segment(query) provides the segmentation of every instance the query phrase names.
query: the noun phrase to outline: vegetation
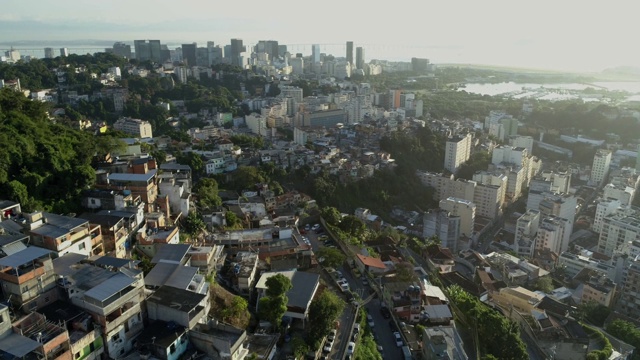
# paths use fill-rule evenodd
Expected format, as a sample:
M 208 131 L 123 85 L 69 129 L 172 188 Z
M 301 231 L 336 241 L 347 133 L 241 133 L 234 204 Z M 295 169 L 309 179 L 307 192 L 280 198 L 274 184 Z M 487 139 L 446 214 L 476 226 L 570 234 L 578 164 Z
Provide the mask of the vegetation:
M 322 262 L 323 266 L 328 267 L 336 268 L 342 265 L 346 257 L 342 251 L 335 248 L 323 247 L 316 252 L 316 256 L 318 259 L 322 258 L 323 260 Z
M 343 300 L 338 297 L 335 293 L 325 290 L 311 302 L 309 309 L 309 324 L 308 343 L 312 349 L 318 348 L 322 340 L 334 327 L 335 321 L 337 320 L 344 309 L 345 304 Z
M 204 178 L 197 182 L 193 189 L 196 196 L 198 200 L 198 207 L 201 211 L 205 211 L 212 210 L 222 205 L 222 201 L 218 194 L 219 193 L 218 184 L 216 180 L 212 178 Z
M 3 88 L 0 92 L 0 141 L 7 146 L 0 148 L 0 190 L 8 199 L 20 202 L 24 211 L 32 211 L 38 209 L 61 213 L 77 212 L 79 203 L 79 195 L 82 190 L 92 186 L 95 180 L 95 172 L 91 166 L 91 162 L 96 149 L 96 143 L 90 134 L 75 130 L 69 127 L 49 121 L 42 103 L 29 100 L 23 94 Z
M 341 213 L 334 207 L 325 207 L 321 209 L 321 215 L 325 222 L 331 225 L 336 226 L 340 223 L 341 219 Z
M 248 309 L 248 304 L 247 300 L 239 296 L 234 296 L 231 301 L 230 306 L 221 309 L 222 316 L 222 320 L 227 323 L 232 319 L 242 316 Z
M 480 152 L 473 153 L 467 161 L 460 166 L 456 174 L 456 178 L 461 178 L 463 179 L 472 180 L 474 174 L 479 171 L 483 170 L 487 170 L 488 166 L 491 161 L 491 156 L 488 152 L 484 151 L 478 151 Z
M 378 360 L 382 360 L 382 356 L 377 349 L 377 344 L 375 340 L 371 334 L 367 333 L 359 342 L 355 349 L 354 356 L 354 360 L 370 360 L 374 359 Z
M 538 290 L 546 293 L 550 293 L 553 289 L 553 282 L 550 276 L 545 276 L 543 277 L 539 277 L 536 281 L 534 286 L 534 290 Z
M 447 295 L 450 300 L 460 311 L 464 316 L 463 323 L 473 329 L 477 332 L 478 340 L 478 345 L 481 355 L 489 354 L 501 359 L 528 359 L 528 356 L 525 345 L 520 338 L 520 333 L 519 328 L 516 323 L 508 319 L 501 314 L 479 301 L 479 299 L 471 295 L 455 284 L 445 290 Z
M 206 226 L 201 216 L 195 211 L 191 211 L 184 219 L 182 223 L 182 230 L 192 238 L 198 236 L 206 227 Z
M 239 328 L 245 329 L 250 325 L 251 315 L 248 309 L 241 312 L 234 311 L 239 309 L 243 306 L 241 301 L 234 295 L 218 284 L 212 283 L 210 288 L 211 296 L 211 305 L 210 316 L 219 319 L 225 319 L 230 324 Z M 229 312 L 229 309 L 236 308 L 230 311 L 234 314 L 233 315 Z
M 604 326 L 605 321 L 611 312 L 611 309 L 605 306 L 594 301 L 590 301 L 585 303 L 581 303 L 577 308 L 577 317 L 581 320 L 585 320 L 594 325 L 600 327 Z
M 287 309 L 288 298 L 286 294 L 292 287 L 290 279 L 280 273 L 267 279 L 266 286 L 265 296 L 259 300 L 258 310 L 260 318 L 269 321 L 275 329 L 280 329 L 282 319 Z
M 640 359 L 640 351 L 637 350 L 640 349 L 640 330 L 633 324 L 624 320 L 616 319 L 608 324 L 606 327 L 606 331 L 613 336 L 635 347 L 636 349 L 634 352 L 633 359 L 636 360 Z
M 608 360 L 614 350 L 610 342 L 604 335 L 602 332 L 594 328 L 584 325 L 582 326 L 591 339 L 596 341 L 603 348 L 599 350 L 593 350 L 587 354 L 587 360 Z

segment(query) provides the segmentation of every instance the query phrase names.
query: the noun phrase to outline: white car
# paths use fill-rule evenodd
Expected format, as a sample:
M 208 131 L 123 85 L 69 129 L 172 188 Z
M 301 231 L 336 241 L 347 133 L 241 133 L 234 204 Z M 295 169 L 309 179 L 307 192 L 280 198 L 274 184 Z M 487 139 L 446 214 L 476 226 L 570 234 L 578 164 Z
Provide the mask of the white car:
M 333 345 L 333 340 L 329 341 L 329 339 L 328 338 L 323 349 L 324 352 L 329 353 L 331 352 Z
M 347 352 L 346 350 L 347 355 L 353 355 L 355 348 L 355 343 L 353 342 L 349 342 L 347 348 Z
M 371 328 L 375 327 L 375 324 L 373 319 L 371 315 L 368 314 L 367 317 L 367 323 Z
M 320 228 L 320 224 L 315 224 L 311 229 L 311 230 L 316 231 Z
M 399 332 L 395 332 L 393 333 L 395 338 L 397 348 L 398 347 L 402 347 L 404 345 L 403 342 L 402 337 Z

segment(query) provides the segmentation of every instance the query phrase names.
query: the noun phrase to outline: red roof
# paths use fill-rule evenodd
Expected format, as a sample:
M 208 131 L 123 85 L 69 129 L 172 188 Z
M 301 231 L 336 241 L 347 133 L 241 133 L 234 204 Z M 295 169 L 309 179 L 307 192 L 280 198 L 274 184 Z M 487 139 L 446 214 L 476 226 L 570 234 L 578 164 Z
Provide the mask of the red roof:
M 378 258 L 371 257 L 359 254 L 357 254 L 358 259 L 366 266 L 368 266 L 372 268 L 375 268 L 386 269 L 386 265 Z

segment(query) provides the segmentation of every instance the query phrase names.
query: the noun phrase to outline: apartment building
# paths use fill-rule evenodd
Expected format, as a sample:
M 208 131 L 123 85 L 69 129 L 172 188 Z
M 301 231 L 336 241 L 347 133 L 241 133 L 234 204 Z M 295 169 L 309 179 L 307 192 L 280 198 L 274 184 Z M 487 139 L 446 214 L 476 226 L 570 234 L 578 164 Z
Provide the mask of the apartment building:
M 522 256 L 532 258 L 536 247 L 536 241 L 538 233 L 538 228 L 540 220 L 540 212 L 536 210 L 526 210 L 528 211 L 518 218 L 516 223 L 515 242 L 516 251 L 518 256 Z
M 30 214 L 25 214 L 26 221 L 25 226 L 25 230 L 31 237 L 31 244 L 43 248 L 50 250 L 58 257 L 62 256 L 68 253 L 72 252 L 89 256 L 94 252 L 100 253 L 100 250 L 103 246 L 103 241 L 100 226 L 91 226 L 87 220 L 48 213 L 39 212 L 35 212 Z
M 114 124 L 114 129 L 127 133 L 139 138 L 152 138 L 152 127 L 150 123 L 146 121 L 140 119 L 136 119 L 124 117 L 117 120 Z
M 471 154 L 472 136 L 471 134 L 466 134 L 468 135 L 453 137 L 446 140 L 444 168 L 454 174 L 455 174 L 460 166 L 469 159 Z
M 56 282 L 56 278 L 53 268 L 50 250 L 34 246 L 23 249 L 10 255 L 0 258 L 0 282 L 4 296 L 14 308 L 14 312 L 19 313 L 28 313 L 57 300 Z
M 439 202 L 439 207 L 444 210 L 450 212 L 452 215 L 460 217 L 460 234 L 470 238 L 474 232 L 474 224 L 476 213 L 476 206 L 473 202 L 463 199 L 450 197 Z
M 610 256 L 623 245 L 629 242 L 640 240 L 640 210 L 634 207 L 630 208 L 622 209 L 604 217 L 602 222 L 602 226 L 598 243 L 598 251 L 606 255 Z
M 599 149 L 596 153 L 594 157 L 591 173 L 590 182 L 593 184 L 598 186 L 603 184 L 603 183 L 607 178 L 609 171 L 612 155 L 612 151 L 604 149 Z
M 640 317 L 640 261 L 633 261 L 625 271 L 623 279 L 620 298 L 617 303 L 617 310 L 623 314 L 634 319 Z
M 437 236 L 440 240 L 442 246 L 449 249 L 454 252 L 457 252 L 458 248 L 458 241 L 460 237 L 460 224 L 461 218 L 452 214 L 446 210 L 440 209 L 433 209 L 424 214 L 423 236 L 428 239 L 433 236 Z
M 557 254 L 559 254 L 567 249 L 568 245 L 567 237 L 564 237 L 568 227 L 568 222 L 566 219 L 554 216 L 541 217 L 536 239 L 536 250 L 540 251 L 547 250 L 551 251 Z
M 614 199 L 619 200 L 622 206 L 626 206 L 631 205 L 635 196 L 636 189 L 632 187 L 628 186 L 620 185 L 614 185 L 612 182 L 604 186 L 604 191 L 603 198 L 608 199 Z
M 599 234 L 601 233 L 603 221 L 605 217 L 618 211 L 622 206 L 621 201 L 616 199 L 608 199 L 604 200 L 599 200 L 597 205 L 593 223 L 592 224 L 592 230 Z

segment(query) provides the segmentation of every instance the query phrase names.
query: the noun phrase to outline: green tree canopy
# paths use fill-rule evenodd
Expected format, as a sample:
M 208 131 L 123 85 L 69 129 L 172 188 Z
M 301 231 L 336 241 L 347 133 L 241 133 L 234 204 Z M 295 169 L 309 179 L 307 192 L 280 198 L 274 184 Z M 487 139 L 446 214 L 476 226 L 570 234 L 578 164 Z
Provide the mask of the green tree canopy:
M 259 300 L 258 309 L 258 314 L 260 318 L 270 322 L 276 329 L 280 328 L 282 319 L 287 309 L 287 301 L 286 297 L 271 297 L 265 296 Z
M 323 258 L 323 266 L 331 267 L 336 268 L 342 265 L 346 257 L 344 253 L 336 248 L 323 247 L 316 252 L 316 256 L 318 259 Z
M 201 173 L 204 171 L 205 167 L 204 161 L 200 155 L 193 152 L 188 152 L 186 153 L 179 153 L 176 157 L 177 163 L 185 165 L 189 165 L 194 173 Z
M 342 230 L 352 236 L 357 238 L 361 238 L 365 233 L 366 229 L 366 225 L 362 220 L 357 217 L 353 215 L 348 215 L 343 218 L 338 226 Z
M 266 280 L 266 290 L 265 292 L 268 297 L 281 297 L 285 296 L 288 291 L 292 288 L 292 284 L 290 279 L 285 276 L 281 274 L 277 274 L 270 277 Z
M 219 197 L 219 193 L 218 184 L 216 180 L 212 178 L 203 178 L 198 181 L 194 187 L 194 193 L 198 200 L 198 207 L 202 210 L 210 210 L 221 206 L 222 202 L 221 198 Z
M 206 227 L 204 222 L 201 216 L 195 211 L 191 211 L 186 218 L 185 217 L 182 223 L 183 227 L 182 227 L 185 232 L 192 237 L 198 236 Z
M 324 220 L 331 225 L 336 226 L 340 223 L 342 217 L 340 211 L 339 211 L 334 207 L 326 206 L 328 207 L 323 207 L 321 210 L 321 215 Z
M 338 318 L 344 309 L 345 305 L 344 301 L 338 297 L 335 293 L 325 290 L 311 302 L 309 309 L 309 335 L 310 343 L 314 349 L 319 346 L 319 341 L 330 332 L 333 327 L 335 322 Z

